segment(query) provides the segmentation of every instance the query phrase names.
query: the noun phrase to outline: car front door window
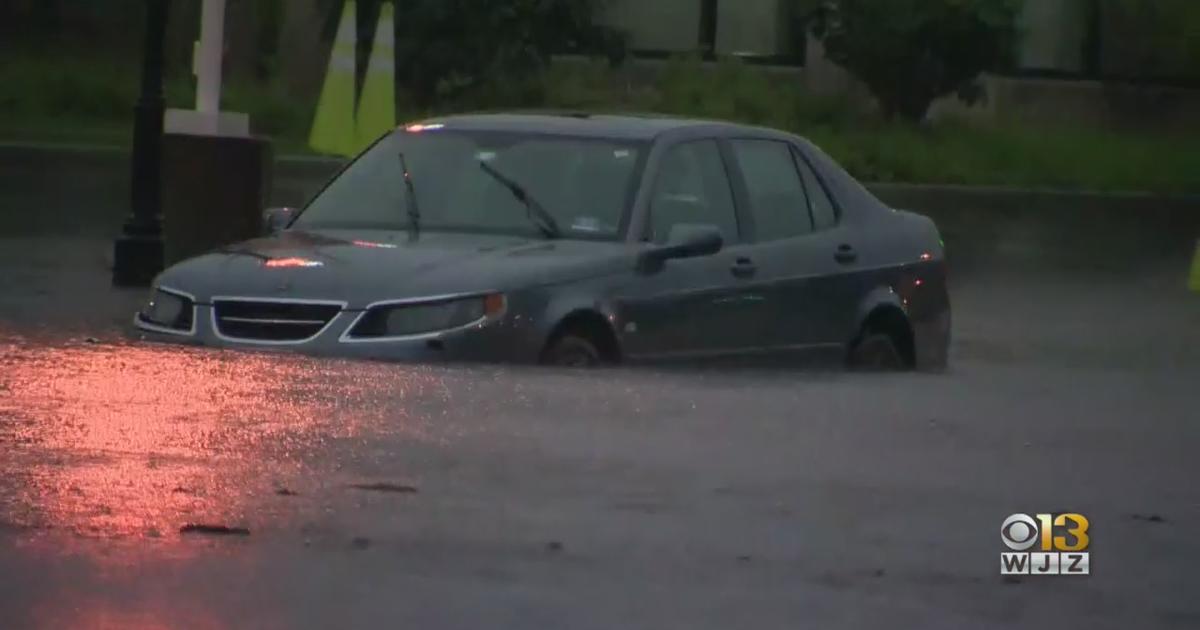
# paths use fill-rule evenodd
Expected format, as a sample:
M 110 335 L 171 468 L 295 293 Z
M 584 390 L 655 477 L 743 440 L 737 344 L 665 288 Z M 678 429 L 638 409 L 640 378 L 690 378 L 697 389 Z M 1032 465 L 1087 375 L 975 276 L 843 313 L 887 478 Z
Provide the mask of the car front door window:
M 662 243 L 667 241 L 673 228 L 679 225 L 705 224 L 719 228 L 726 243 L 737 242 L 738 228 L 733 195 L 718 145 L 712 139 L 681 144 L 671 148 L 662 161 L 651 204 L 651 240 Z

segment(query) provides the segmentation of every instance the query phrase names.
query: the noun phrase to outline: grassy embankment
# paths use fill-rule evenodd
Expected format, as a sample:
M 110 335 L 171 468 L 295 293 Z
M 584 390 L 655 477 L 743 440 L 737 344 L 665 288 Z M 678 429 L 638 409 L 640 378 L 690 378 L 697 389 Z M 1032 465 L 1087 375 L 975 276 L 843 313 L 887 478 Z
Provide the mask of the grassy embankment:
M 691 61 L 681 60 L 669 63 L 655 78 L 633 84 L 603 64 L 558 64 L 532 89 L 522 89 L 518 99 L 492 95 L 446 107 L 439 111 L 517 106 L 616 111 L 643 111 L 743 121 L 794 130 L 814 140 L 864 181 L 938 183 L 1100 190 L 1140 190 L 1171 193 L 1200 193 L 1200 133 L 1174 135 L 1110 131 L 1097 128 L 974 123 L 946 118 L 926 128 L 881 120 L 873 113 L 858 111 L 838 99 L 814 98 L 794 81 L 731 61 L 706 69 Z M 131 106 L 138 92 L 137 64 L 7 55 L 0 63 L 0 141 L 30 141 L 81 144 L 128 144 L 131 134 Z M 224 108 L 250 113 L 256 132 L 272 137 L 279 153 L 303 152 L 314 100 L 294 98 L 279 82 L 255 83 L 234 80 L 225 87 Z M 194 97 L 189 76 L 170 76 L 166 90 L 169 107 L 189 107 Z M 401 118 L 420 117 L 422 112 L 405 111 Z

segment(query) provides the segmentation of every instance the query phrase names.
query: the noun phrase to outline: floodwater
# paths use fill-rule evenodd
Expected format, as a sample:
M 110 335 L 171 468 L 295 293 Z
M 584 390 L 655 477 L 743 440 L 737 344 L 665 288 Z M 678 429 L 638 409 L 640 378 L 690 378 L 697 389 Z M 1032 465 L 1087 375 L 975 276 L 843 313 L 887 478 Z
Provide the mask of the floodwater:
M 16 492 L 3 498 L 5 525 L 10 528 L 61 530 L 79 535 L 105 537 L 159 537 L 190 521 L 246 522 L 247 496 L 297 486 L 295 461 L 334 442 L 367 439 L 381 433 L 417 440 L 430 439 L 428 402 L 443 403 L 448 393 L 438 375 L 415 369 L 398 372 L 379 365 L 354 366 L 352 379 L 343 363 L 318 364 L 301 358 L 181 350 L 145 345 L 83 343 L 51 347 L 10 342 L 0 345 L 0 388 L 0 442 L 15 448 L 7 453 Z
M 106 273 L 112 237 L 124 211 L 126 178 L 87 164 L 69 174 L 53 160 L 0 173 L 0 413 L 0 626 L 7 628 L 675 628 L 1198 628 L 1200 462 L 1200 296 L 1183 291 L 1185 267 L 1102 275 L 1010 271 L 954 277 L 954 339 L 951 368 L 943 374 L 860 375 L 826 370 L 620 369 L 580 373 L 493 366 L 413 366 L 144 344 L 128 336 L 128 321 L 144 292 L 112 290 Z M 1091 576 L 1005 580 L 999 574 L 1000 524 L 1010 513 L 1079 512 L 1091 519 Z
M 81 285 L 76 295 L 110 295 L 92 311 L 63 314 L 60 294 L 25 295 L 0 318 L 0 607 L 8 627 L 515 627 L 1037 627 L 1066 626 L 1192 628 L 1200 621 L 1192 569 L 1199 558 L 1200 496 L 1195 488 L 1200 305 L 1169 280 L 1097 278 L 1087 283 L 990 279 L 956 288 L 956 337 L 952 368 L 945 374 L 856 375 L 824 370 L 621 369 L 582 373 L 494 366 L 414 366 L 147 344 L 128 338 L 122 323 L 140 296 Z M 998 574 L 999 524 L 1010 512 L 1082 512 L 1092 520 L 1092 576 L 1005 581 Z M 188 524 L 232 528 L 230 532 L 183 532 Z M 1115 306 L 1129 302 L 1146 308 L 1121 313 Z

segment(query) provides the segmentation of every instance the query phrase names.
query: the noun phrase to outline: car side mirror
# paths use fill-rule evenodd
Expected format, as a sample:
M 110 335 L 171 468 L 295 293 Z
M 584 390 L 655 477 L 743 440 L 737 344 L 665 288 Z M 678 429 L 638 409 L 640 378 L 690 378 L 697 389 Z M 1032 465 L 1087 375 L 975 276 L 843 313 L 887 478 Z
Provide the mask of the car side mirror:
M 266 210 L 263 215 L 263 230 L 265 234 L 270 235 L 277 234 L 287 228 L 296 217 L 298 212 L 295 208 L 287 207 L 274 207 Z
M 639 256 L 638 269 L 643 272 L 650 273 L 656 272 L 669 260 L 702 257 L 718 253 L 724 245 L 724 240 L 720 230 L 716 226 L 704 224 L 684 224 L 673 226 L 666 244 L 654 247 L 645 251 Z

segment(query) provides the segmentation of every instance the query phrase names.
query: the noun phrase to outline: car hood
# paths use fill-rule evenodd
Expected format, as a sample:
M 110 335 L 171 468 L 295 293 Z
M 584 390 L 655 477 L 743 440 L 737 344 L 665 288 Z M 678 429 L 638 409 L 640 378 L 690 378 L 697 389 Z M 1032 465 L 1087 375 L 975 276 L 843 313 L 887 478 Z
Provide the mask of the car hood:
M 204 304 L 215 296 L 329 300 L 343 301 L 353 310 L 377 301 L 491 291 L 504 291 L 573 281 L 632 270 L 633 252 L 624 243 L 533 239 L 523 237 L 427 232 L 414 237 L 402 231 L 346 230 L 290 231 L 277 236 L 246 241 L 175 265 L 161 275 L 157 284 L 188 293 Z

